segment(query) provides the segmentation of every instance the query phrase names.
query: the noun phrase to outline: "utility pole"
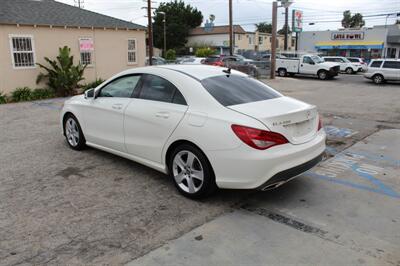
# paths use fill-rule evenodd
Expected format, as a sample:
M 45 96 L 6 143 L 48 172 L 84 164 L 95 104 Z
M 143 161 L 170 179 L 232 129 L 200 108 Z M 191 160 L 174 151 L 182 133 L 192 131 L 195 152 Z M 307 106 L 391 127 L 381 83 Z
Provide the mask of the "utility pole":
M 284 50 L 286 51 L 288 47 L 288 16 L 289 8 L 287 7 L 285 7 L 285 27 L 284 25 L 285 29 L 284 44 Z
M 232 0 L 229 0 L 229 41 L 230 45 L 229 50 L 231 57 L 233 54 L 233 27 L 232 10 Z
M 149 65 L 152 65 L 153 51 L 153 43 L 152 26 L 152 15 L 151 0 L 147 0 L 147 4 L 148 22 L 148 37 L 149 55 Z
M 163 40 L 164 44 L 163 55 L 164 59 L 166 56 L 166 49 L 167 51 L 166 45 L 167 47 L 166 42 L 166 13 L 161 11 L 156 13 L 164 15 L 163 16 Z
M 78 8 L 83 8 L 84 0 L 74 0 L 75 4 L 79 5 L 78 6 Z
M 275 78 L 276 58 L 276 49 L 277 21 L 277 7 L 278 9 L 277 3 L 275 0 L 272 4 L 272 31 L 271 46 L 270 75 L 270 79 L 274 79 Z

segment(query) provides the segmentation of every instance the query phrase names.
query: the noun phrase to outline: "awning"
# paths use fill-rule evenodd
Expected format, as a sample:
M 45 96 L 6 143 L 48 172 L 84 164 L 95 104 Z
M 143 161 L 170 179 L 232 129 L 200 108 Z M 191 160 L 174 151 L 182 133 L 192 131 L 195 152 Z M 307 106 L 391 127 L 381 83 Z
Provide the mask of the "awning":
M 377 42 L 371 41 L 332 41 L 328 42 L 317 42 L 314 46 L 318 49 L 383 49 L 384 45 L 382 41 L 375 41 Z

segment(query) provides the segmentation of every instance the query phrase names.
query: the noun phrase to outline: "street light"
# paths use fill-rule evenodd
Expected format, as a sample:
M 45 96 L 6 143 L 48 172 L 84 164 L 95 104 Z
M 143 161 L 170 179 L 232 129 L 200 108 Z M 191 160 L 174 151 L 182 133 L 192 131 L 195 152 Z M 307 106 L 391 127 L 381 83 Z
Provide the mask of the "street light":
M 277 20 L 277 15 L 278 3 L 279 1 L 281 5 L 280 7 L 288 8 L 293 2 L 293 0 L 280 0 L 278 1 L 274 1 L 272 4 L 272 29 L 271 48 L 271 52 L 270 73 L 270 79 L 274 79 L 275 78 L 276 60 L 276 50 Z
M 163 26 L 164 24 L 163 34 L 164 47 L 163 51 L 164 49 L 163 54 L 165 59 L 166 55 L 166 13 L 161 11 L 156 13 L 164 15 L 163 16 Z

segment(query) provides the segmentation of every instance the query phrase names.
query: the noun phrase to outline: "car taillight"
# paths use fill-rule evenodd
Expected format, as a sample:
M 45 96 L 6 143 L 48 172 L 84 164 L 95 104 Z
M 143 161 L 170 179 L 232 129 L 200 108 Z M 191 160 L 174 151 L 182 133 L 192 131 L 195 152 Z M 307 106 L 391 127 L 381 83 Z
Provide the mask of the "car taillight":
M 222 61 L 217 61 L 212 64 L 215 66 L 223 66 L 223 65 Z
M 318 126 L 317 132 L 318 131 L 323 127 L 323 125 L 322 120 L 320 115 L 319 117 Z
M 282 135 L 278 133 L 274 132 L 257 129 L 238 125 L 232 125 L 231 127 L 234 133 L 245 143 L 251 147 L 256 148 L 254 149 L 264 150 L 274 146 L 283 144 L 288 143 L 288 140 Z

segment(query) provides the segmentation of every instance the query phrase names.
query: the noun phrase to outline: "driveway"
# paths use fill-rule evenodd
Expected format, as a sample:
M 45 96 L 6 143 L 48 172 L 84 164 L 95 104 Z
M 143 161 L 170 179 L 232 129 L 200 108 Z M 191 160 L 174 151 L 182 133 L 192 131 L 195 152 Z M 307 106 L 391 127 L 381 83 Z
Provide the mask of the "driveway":
M 307 216 L 311 207 L 318 203 L 315 213 L 326 208 L 324 215 L 333 214 L 335 209 L 342 215 L 355 215 L 347 211 L 347 204 L 363 210 L 354 217 L 344 221 L 348 226 L 347 232 L 354 232 L 343 239 L 347 242 L 360 235 L 365 235 L 374 230 L 379 232 L 370 236 L 388 244 L 384 246 L 389 255 L 399 238 L 398 231 L 400 218 L 399 199 L 387 197 L 394 202 L 385 207 L 387 198 L 372 191 L 363 190 L 360 195 L 356 188 L 341 186 L 324 179 L 310 176 L 299 179 L 273 192 L 237 191 L 223 191 L 204 201 L 192 201 L 180 196 L 166 176 L 133 162 L 93 149 L 77 152 L 70 150 L 61 135 L 58 114 L 63 98 L 45 101 L 0 105 L 0 160 L 1 164 L 0 181 L 0 260 L 3 265 L 31 264 L 122 264 L 140 258 L 152 251 L 170 244 L 170 241 L 196 232 L 195 237 L 203 234 L 195 230 L 230 215 L 251 218 L 260 211 L 278 214 L 328 232 L 337 233 L 343 227 L 323 227 L 328 222 L 315 215 Z M 373 134 L 388 128 L 400 128 L 400 86 L 396 84 L 376 86 L 363 80 L 360 76 L 341 75 L 335 81 L 323 81 L 307 78 L 280 78 L 267 82 L 283 93 L 317 105 L 324 117 L 325 127 L 329 135 L 327 158 L 335 159 L 344 151 Z M 357 224 L 376 219 L 377 215 L 390 218 L 396 221 L 385 223 L 385 228 L 372 226 L 357 232 Z M 290 235 L 286 225 L 276 226 L 270 218 L 259 224 L 263 230 L 282 231 L 282 235 Z M 348 254 L 358 254 L 361 262 L 373 262 L 369 255 L 357 250 L 357 245 Z M 301 243 L 311 236 L 296 233 L 296 243 Z M 392 232 L 394 241 L 387 241 L 380 236 Z M 341 200 L 339 205 L 333 203 L 348 194 L 352 194 L 347 201 Z M 393 257 L 388 257 L 383 263 L 396 262 Z M 400 188 L 395 185 L 391 188 L 399 194 Z M 282 245 L 281 254 L 287 253 L 287 248 Z M 318 248 L 317 241 L 308 248 Z M 276 243 L 276 250 L 285 242 Z M 391 158 L 399 154 L 395 151 Z M 363 241 L 362 237 L 353 241 Z

